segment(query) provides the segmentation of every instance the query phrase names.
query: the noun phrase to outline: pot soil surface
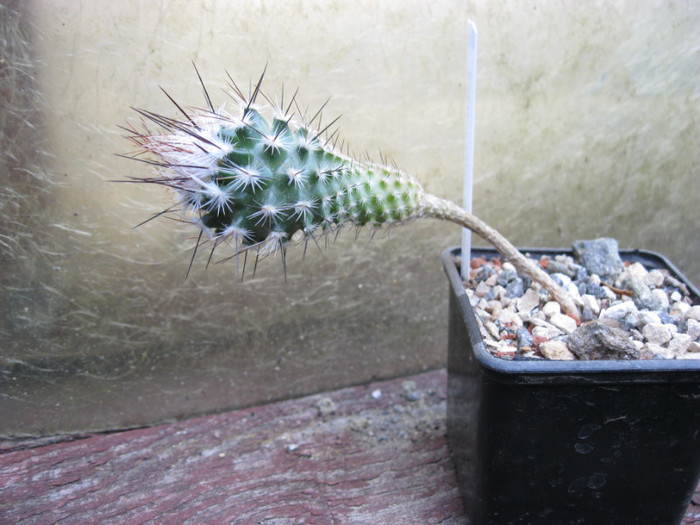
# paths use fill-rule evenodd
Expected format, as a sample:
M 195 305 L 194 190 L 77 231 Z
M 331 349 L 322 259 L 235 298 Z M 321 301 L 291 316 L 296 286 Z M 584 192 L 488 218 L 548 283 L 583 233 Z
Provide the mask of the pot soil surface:
M 506 359 L 593 360 L 672 359 L 700 359 L 700 307 L 697 303 L 697 292 L 692 291 L 668 269 L 648 269 L 638 262 L 623 262 L 619 254 L 617 240 L 605 238 L 588 241 L 575 241 L 572 255 L 543 256 L 536 261 L 572 296 L 581 313 L 580 322 L 562 312 L 558 303 L 548 300 L 548 296 L 538 283 L 520 275 L 511 264 L 498 258 L 488 260 L 479 257 L 472 259 L 470 275 L 465 287 L 478 321 L 484 343 L 494 356 Z

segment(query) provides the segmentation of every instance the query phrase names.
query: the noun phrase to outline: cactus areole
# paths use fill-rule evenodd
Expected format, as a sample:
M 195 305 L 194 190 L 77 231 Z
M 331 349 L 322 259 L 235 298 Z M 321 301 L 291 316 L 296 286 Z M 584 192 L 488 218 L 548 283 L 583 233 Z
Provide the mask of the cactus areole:
M 304 117 L 294 97 L 287 103 L 273 104 L 261 91 L 262 77 L 248 96 L 231 80 L 231 96 L 236 107 L 230 111 L 226 106 L 215 108 L 203 83 L 207 109 L 185 110 L 166 94 L 179 111 L 180 118 L 171 118 L 140 109 L 135 110 L 144 118 L 142 131 L 130 126 L 128 138 L 140 149 L 130 157 L 156 166 L 156 176 L 135 180 L 168 186 L 176 192 L 178 202 L 167 210 L 196 225 L 200 232 L 197 247 L 203 240 L 212 242 L 210 256 L 220 244 L 233 246 L 235 258 L 252 248 L 260 255 L 283 254 L 290 244 L 316 239 L 321 235 L 339 231 L 343 226 L 374 227 L 404 223 L 414 218 L 429 217 L 451 221 L 471 229 L 490 242 L 522 271 L 542 284 L 561 302 L 569 298 L 542 270 L 528 262 L 506 239 L 475 217 L 451 202 L 426 193 L 416 179 L 394 167 L 354 159 L 336 148 L 335 132 L 328 132 L 335 121 L 320 131 L 313 127 L 321 112 L 308 119 Z M 576 306 L 561 304 L 573 315 L 578 316 Z

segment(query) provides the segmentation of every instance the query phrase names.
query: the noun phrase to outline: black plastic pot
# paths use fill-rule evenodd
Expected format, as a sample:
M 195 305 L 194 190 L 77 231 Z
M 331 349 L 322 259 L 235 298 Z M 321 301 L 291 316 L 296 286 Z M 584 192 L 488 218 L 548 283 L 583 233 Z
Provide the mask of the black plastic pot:
M 700 360 L 588 361 L 509 361 L 496 358 L 486 350 L 455 261 L 459 248 L 443 252 L 443 265 L 450 281 L 448 381 L 448 435 L 470 524 L 673 524 L 681 521 L 700 478 Z M 622 260 L 638 261 L 650 268 L 667 268 L 688 286 L 697 302 L 698 293 L 667 259 L 648 251 L 621 251 Z M 569 250 L 524 249 L 533 255 L 565 253 Z M 488 249 L 474 249 L 473 256 L 494 257 L 496 252 Z

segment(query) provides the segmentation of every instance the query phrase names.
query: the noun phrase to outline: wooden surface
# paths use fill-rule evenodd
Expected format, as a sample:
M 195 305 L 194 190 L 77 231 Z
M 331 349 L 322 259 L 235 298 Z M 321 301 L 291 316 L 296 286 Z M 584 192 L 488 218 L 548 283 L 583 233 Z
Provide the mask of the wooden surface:
M 86 437 L 47 445 L 36 442 L 0 446 L 0 524 L 222 524 L 290 525 L 295 524 L 465 524 L 465 519 L 445 436 L 445 370 L 404 378 L 155 427 Z M 695 496 L 683 525 L 700 524 L 700 493 Z
M 463 524 L 461 503 L 445 437 L 445 371 L 438 371 L 400 379 L 144 429 L 88 437 L 84 439 L 12 451 L 0 455 L 0 523 L 45 524 L 132 524 L 140 523 L 175 524 L 297 524 L 364 523 L 371 524 Z

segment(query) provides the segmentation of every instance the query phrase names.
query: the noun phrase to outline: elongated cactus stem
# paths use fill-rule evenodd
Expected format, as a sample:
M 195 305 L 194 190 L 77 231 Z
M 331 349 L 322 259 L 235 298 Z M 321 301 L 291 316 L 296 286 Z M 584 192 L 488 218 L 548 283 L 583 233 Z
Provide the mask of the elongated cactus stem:
M 452 222 L 469 229 L 487 241 L 507 260 L 513 264 L 520 273 L 528 276 L 541 285 L 551 294 L 552 298 L 560 304 L 563 312 L 579 320 L 579 311 L 568 293 L 560 286 L 544 271 L 530 259 L 526 257 L 500 233 L 480 219 L 466 211 L 452 202 L 426 193 L 423 203 L 423 215 Z

